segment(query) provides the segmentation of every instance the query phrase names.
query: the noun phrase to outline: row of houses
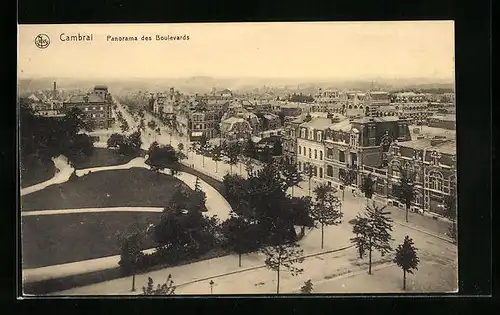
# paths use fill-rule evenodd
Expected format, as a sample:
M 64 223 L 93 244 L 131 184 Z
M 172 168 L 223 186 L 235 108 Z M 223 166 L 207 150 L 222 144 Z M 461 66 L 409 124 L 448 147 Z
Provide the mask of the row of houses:
M 368 174 L 375 180 L 376 194 L 385 198 L 391 198 L 392 186 L 399 180 L 401 167 L 412 170 L 417 174 L 415 184 L 418 191 L 413 206 L 424 211 L 441 212 L 444 199 L 456 185 L 456 144 L 453 139 L 435 138 L 424 138 L 412 140 L 408 120 L 395 117 L 370 117 L 351 119 L 339 114 L 332 114 L 327 117 L 314 117 L 309 114 L 285 123 L 282 140 L 283 158 L 290 162 L 295 163 L 301 172 L 307 173 L 309 166 L 312 170 L 312 181 L 341 187 L 343 174 L 350 169 L 355 169 L 356 178 L 353 187 L 359 186 Z

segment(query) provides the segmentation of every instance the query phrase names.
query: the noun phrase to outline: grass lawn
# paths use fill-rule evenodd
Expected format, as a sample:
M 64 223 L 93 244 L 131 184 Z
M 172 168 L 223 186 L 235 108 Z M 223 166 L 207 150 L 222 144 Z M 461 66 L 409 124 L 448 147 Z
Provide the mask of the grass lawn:
M 159 221 L 161 213 L 131 212 L 111 212 L 107 213 L 88 213 L 30 216 L 22 218 L 22 234 L 23 268 L 33 268 L 78 261 L 120 254 L 120 246 L 119 235 L 133 229 L 136 224 L 141 228 L 145 228 L 151 223 L 155 223 Z M 143 249 L 155 247 L 153 239 L 145 239 L 143 243 Z
M 177 190 L 176 185 L 182 185 L 189 190 L 189 187 L 177 178 L 168 175 L 158 174 L 152 171 L 140 168 L 134 168 L 126 170 L 114 170 L 91 173 L 62 184 L 50 186 L 44 189 L 22 197 L 21 202 L 22 210 L 71 209 L 83 208 L 128 206 L 135 207 L 141 206 L 150 207 L 164 207 Z
M 127 163 L 137 156 L 126 156 L 120 154 L 114 150 L 103 148 L 94 148 L 93 154 L 83 161 L 76 161 L 71 164 L 77 169 L 82 169 L 95 167 L 106 166 L 111 166 L 125 164 Z
M 50 179 L 55 175 L 56 169 L 54 164 L 51 160 L 45 163 L 37 162 L 32 164 L 22 177 L 20 184 L 22 188 L 28 187 L 46 181 Z

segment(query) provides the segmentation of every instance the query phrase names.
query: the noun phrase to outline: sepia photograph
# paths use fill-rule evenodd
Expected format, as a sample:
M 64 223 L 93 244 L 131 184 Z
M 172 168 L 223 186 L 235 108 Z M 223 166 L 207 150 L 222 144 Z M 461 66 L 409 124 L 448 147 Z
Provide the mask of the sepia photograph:
M 454 21 L 375 21 L 367 22 L 181 23 L 163 24 L 18 24 L 18 126 L 22 288 L 23 296 L 156 296 L 307 295 L 457 293 L 458 289 L 457 167 Z

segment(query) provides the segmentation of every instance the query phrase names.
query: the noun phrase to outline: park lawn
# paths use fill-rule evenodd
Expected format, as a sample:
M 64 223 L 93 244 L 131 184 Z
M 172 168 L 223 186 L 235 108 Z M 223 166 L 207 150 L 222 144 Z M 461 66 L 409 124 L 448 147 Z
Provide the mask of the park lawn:
M 157 173 L 141 168 L 130 168 L 132 169 L 102 171 L 88 174 L 62 184 L 52 185 L 44 189 L 22 197 L 21 202 L 22 211 L 89 208 L 112 207 L 165 207 L 180 185 L 190 189 L 187 185 L 180 180 L 172 176 Z
M 81 169 L 97 167 L 106 166 L 111 166 L 125 164 L 138 156 L 139 155 L 132 156 L 128 156 L 120 154 L 115 150 L 104 148 L 94 148 L 92 155 L 88 157 L 83 161 L 74 161 L 72 164 L 73 167 L 77 169 Z
M 38 184 L 42 182 L 46 181 L 50 179 L 55 175 L 56 171 L 55 165 L 51 159 L 47 162 L 39 162 L 33 163 L 30 167 L 22 177 L 20 183 L 21 188 L 23 188 Z
M 83 213 L 35 216 L 27 216 L 22 218 L 22 238 L 23 268 L 34 268 L 98 258 L 120 254 L 120 235 L 132 231 L 137 226 L 141 229 L 145 228 L 150 224 L 158 223 L 162 213 L 140 212 L 108 212 L 106 213 Z M 142 245 L 143 249 L 155 247 L 155 242 L 149 237 L 145 237 Z

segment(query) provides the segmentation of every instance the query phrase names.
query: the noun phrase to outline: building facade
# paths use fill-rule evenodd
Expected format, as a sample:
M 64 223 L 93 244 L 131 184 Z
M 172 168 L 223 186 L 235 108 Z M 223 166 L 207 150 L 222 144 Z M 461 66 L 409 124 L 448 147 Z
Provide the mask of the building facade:
M 87 119 L 95 124 L 95 127 L 101 129 L 107 129 L 111 127 L 112 121 L 112 114 L 111 110 L 112 106 L 112 99 L 107 87 L 102 85 L 97 85 L 94 89 L 93 93 L 89 93 L 84 95 L 77 95 L 71 96 L 68 100 L 63 103 L 64 110 L 74 107 L 80 108 L 85 114 Z
M 387 171 L 387 181 L 386 194 L 390 197 L 393 185 L 398 183 L 402 171 L 406 171 L 415 174 L 415 181 L 416 195 L 412 207 L 422 211 L 428 211 L 442 215 L 444 208 L 444 199 L 455 191 L 457 186 L 456 157 L 456 142 L 453 140 L 437 138 L 432 139 L 420 139 L 407 142 L 395 143 L 391 146 Z

